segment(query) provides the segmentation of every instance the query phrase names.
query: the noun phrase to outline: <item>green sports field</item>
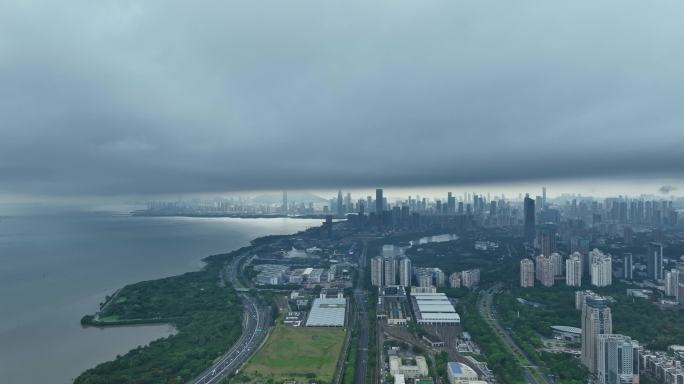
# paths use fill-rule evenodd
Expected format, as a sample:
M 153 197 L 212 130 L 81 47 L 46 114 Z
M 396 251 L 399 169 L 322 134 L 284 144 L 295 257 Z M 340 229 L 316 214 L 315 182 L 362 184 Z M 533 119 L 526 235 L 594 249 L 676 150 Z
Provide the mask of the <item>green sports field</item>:
M 287 380 L 295 380 L 303 382 L 316 378 L 322 382 L 328 383 L 332 381 L 345 336 L 345 330 L 341 328 L 318 328 L 292 327 L 279 324 L 274 330 L 263 347 L 232 382 L 239 382 L 259 383 L 272 382 L 276 383 Z

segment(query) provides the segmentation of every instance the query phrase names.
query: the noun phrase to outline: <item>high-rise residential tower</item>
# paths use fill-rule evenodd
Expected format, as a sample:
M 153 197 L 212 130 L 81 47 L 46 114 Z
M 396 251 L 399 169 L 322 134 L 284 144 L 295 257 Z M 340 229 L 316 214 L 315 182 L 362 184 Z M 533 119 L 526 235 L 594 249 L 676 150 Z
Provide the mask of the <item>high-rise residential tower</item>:
M 598 335 L 612 333 L 612 318 L 611 311 L 608 300 L 598 295 L 585 295 L 583 301 L 581 323 L 582 327 L 581 344 L 582 344 L 581 357 L 583 363 L 588 369 L 590 373 L 596 373 L 597 361 L 597 351 Z
M 383 258 L 380 256 L 376 256 L 371 259 L 371 285 L 380 287 L 384 285 L 384 267 Z
M 384 267 L 384 285 L 397 285 L 397 274 L 399 263 L 397 259 L 393 257 L 387 257 L 383 259 Z
M 656 243 L 649 243 L 647 250 L 647 265 L 648 275 L 650 279 L 654 281 L 658 281 L 662 280 L 664 276 L 663 255 L 663 249 L 662 244 Z
M 582 280 L 582 263 L 581 256 L 578 252 L 574 252 L 566 261 L 566 285 L 580 287 Z
M 627 336 L 615 334 L 602 334 L 597 336 L 597 354 L 596 375 L 598 380 L 598 384 L 627 384 L 638 383 L 639 371 L 639 343 Z
M 633 280 L 633 257 L 632 253 L 624 253 L 623 256 L 623 278 L 626 280 Z
M 399 284 L 405 287 L 411 286 L 412 275 L 412 271 L 411 260 L 408 258 L 402 258 L 399 262 Z
M 530 287 L 534 287 L 535 273 L 535 269 L 534 262 L 528 258 L 523 258 L 520 263 L 520 286 L 523 288 Z
M 612 284 L 612 260 L 611 256 L 603 253 L 599 249 L 595 249 L 589 252 L 589 256 L 591 280 L 591 284 L 598 287 L 604 287 Z

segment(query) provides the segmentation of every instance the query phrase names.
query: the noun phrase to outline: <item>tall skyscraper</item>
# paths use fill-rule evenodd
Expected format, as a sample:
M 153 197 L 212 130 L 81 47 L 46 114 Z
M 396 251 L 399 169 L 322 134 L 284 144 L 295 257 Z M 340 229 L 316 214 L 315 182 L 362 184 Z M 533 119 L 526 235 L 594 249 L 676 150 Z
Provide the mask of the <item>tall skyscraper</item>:
M 412 275 L 412 271 L 411 260 L 408 258 L 401 258 L 399 264 L 399 282 L 401 286 L 407 287 L 411 286 Z
M 383 258 L 380 256 L 376 256 L 371 259 L 371 285 L 380 287 L 384 285 L 383 282 L 384 271 Z
M 535 221 L 535 201 L 529 197 L 529 194 L 526 194 L 524 200 L 524 234 L 525 240 L 529 242 L 533 242 L 535 237 L 535 230 L 536 226 Z
M 546 192 L 546 187 L 542 187 L 542 209 L 545 209 L 547 205 L 547 201 L 546 199 L 547 197 Z
M 379 188 L 380 189 L 376 189 L 376 193 L 375 208 L 376 215 L 381 216 L 383 209 L 383 200 L 384 202 L 383 193 L 383 189 Z
M 651 280 L 658 281 L 663 279 L 663 272 L 664 268 L 663 263 L 663 253 L 662 244 L 656 243 L 649 243 L 647 250 L 647 263 L 648 275 Z
M 384 285 L 397 285 L 397 278 L 398 264 L 399 264 L 397 259 L 393 257 L 388 257 L 383 260 L 384 266 Z
M 624 253 L 623 256 L 623 275 L 624 279 L 629 280 L 633 280 L 633 257 L 632 253 Z
M 520 261 L 520 286 L 523 288 L 530 287 L 534 287 L 535 274 L 535 270 L 534 263 L 531 259 L 525 258 Z
M 596 371 L 598 384 L 630 384 L 639 382 L 639 346 L 637 341 L 627 336 L 615 334 L 602 334 L 597 336 L 597 358 Z
M 566 261 L 566 285 L 580 287 L 582 280 L 582 263 L 581 256 L 578 252 L 574 252 Z
M 581 342 L 582 344 L 581 358 L 583 363 L 588 369 L 590 373 L 596 373 L 597 359 L 597 349 L 598 335 L 612 333 L 612 317 L 610 308 L 608 305 L 608 300 L 598 295 L 585 295 L 583 301 L 581 322 L 582 328 Z
M 537 238 L 538 242 L 538 246 L 540 249 L 542 254 L 546 256 L 550 256 L 556 249 L 556 226 L 552 224 L 542 224 L 539 229 Z
M 452 196 L 452 192 L 448 192 L 447 203 L 447 211 L 449 215 L 453 215 L 455 212 L 456 209 L 455 202 L 456 204 L 455 197 Z
M 281 209 L 284 214 L 287 214 L 288 212 L 288 200 L 287 191 L 283 191 L 282 200 L 282 205 Z
M 340 190 L 339 189 L 336 204 L 337 202 L 337 214 L 338 216 L 342 216 L 344 215 L 343 202 L 342 191 Z

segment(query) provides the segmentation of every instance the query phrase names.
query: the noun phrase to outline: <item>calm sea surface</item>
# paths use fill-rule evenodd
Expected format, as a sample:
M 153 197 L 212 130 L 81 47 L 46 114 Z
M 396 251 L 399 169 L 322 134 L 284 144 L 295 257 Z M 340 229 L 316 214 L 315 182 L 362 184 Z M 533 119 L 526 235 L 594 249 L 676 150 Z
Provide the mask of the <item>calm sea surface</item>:
M 103 329 L 81 327 L 79 321 L 82 315 L 95 312 L 106 294 L 110 294 L 125 284 L 168 276 L 199 269 L 203 264 L 200 259 L 211 254 L 226 252 L 248 244 L 252 238 L 269 234 L 288 234 L 320 224 L 320 220 L 291 219 L 174 218 L 132 217 L 105 213 L 0 217 L 0 383 L 69 383 L 84 370 L 172 332 L 169 326 L 118 327 Z

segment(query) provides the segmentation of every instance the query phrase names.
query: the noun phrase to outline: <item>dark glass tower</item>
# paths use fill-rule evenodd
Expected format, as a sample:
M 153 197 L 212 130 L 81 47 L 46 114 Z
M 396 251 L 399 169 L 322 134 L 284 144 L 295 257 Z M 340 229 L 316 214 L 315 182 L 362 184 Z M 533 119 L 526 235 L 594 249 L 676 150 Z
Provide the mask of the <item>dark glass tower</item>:
M 529 197 L 529 194 L 526 194 L 524 201 L 524 236 L 526 241 L 532 242 L 535 237 L 535 201 Z

